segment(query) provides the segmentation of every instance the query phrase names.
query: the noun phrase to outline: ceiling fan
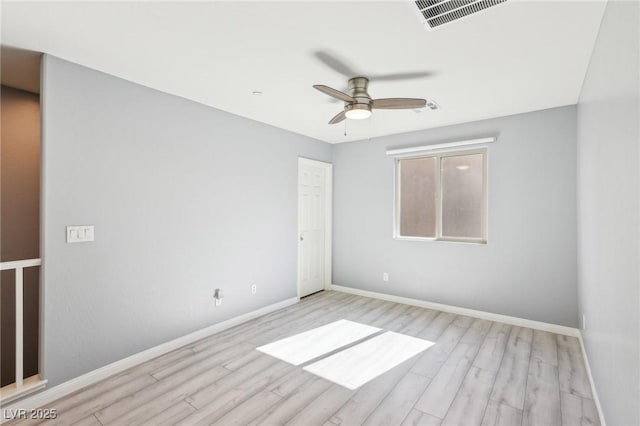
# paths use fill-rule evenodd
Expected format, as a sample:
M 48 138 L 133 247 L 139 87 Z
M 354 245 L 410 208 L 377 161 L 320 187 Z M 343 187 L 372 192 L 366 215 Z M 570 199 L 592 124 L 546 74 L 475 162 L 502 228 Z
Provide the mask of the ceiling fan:
M 414 109 L 426 107 L 426 99 L 402 98 L 394 98 L 372 99 L 367 90 L 368 89 L 369 79 L 362 77 L 354 77 L 349 80 L 348 85 L 348 94 L 324 85 L 313 85 L 314 88 L 332 97 L 344 102 L 344 110 L 339 113 L 330 120 L 328 124 L 336 124 L 346 119 L 365 119 L 371 116 L 371 109 Z

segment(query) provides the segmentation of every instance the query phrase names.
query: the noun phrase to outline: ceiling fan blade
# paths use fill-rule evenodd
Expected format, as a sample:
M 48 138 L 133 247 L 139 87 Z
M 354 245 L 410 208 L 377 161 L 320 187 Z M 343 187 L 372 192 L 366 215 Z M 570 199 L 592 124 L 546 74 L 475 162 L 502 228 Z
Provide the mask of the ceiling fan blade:
M 385 98 L 383 99 L 377 99 L 373 100 L 371 106 L 376 109 L 409 109 L 422 108 L 426 106 L 426 99 L 400 98 Z
M 345 102 L 351 102 L 351 103 L 355 102 L 355 99 L 345 93 L 324 85 L 314 85 L 313 87 L 318 90 L 330 96 Z
M 335 116 L 329 121 L 329 124 L 336 124 L 345 120 L 346 118 L 346 116 L 345 111 L 342 111 Z
M 318 60 L 328 67 L 348 78 L 351 78 L 359 76 L 366 76 L 371 81 L 386 81 L 403 80 L 416 79 L 428 77 L 435 75 L 435 72 L 428 71 L 424 71 L 397 73 L 373 75 L 355 69 L 350 66 L 344 58 L 341 58 L 336 54 L 329 51 L 317 51 L 313 54 Z
M 334 54 L 329 53 L 325 51 L 314 51 L 314 56 L 324 64 L 330 68 L 348 78 L 360 75 L 357 71 L 355 71 L 341 59 Z
M 370 81 L 388 81 L 405 80 L 425 78 L 428 77 L 433 76 L 437 73 L 428 71 L 422 72 L 414 72 L 396 73 L 390 74 L 372 75 L 368 77 Z

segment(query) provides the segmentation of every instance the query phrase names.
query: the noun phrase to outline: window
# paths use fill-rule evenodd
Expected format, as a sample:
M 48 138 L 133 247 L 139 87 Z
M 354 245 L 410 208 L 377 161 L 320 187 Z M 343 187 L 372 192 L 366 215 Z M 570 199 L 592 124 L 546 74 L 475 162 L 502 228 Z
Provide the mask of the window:
M 420 157 L 402 158 L 396 160 L 397 174 L 397 188 L 395 237 L 401 239 L 415 239 L 472 242 L 486 243 L 486 149 L 472 151 L 426 154 Z

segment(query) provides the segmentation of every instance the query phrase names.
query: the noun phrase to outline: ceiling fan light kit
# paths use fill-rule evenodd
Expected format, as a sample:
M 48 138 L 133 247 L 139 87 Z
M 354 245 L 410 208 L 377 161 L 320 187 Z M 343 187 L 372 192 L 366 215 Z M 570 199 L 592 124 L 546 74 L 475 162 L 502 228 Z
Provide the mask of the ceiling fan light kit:
M 353 119 L 365 119 L 371 117 L 371 111 L 369 105 L 359 104 L 349 104 L 345 106 L 345 114 L 346 118 Z
M 344 109 L 330 120 L 328 124 L 336 124 L 346 119 L 365 119 L 370 117 L 372 113 L 371 109 L 413 109 L 425 107 L 427 103 L 425 99 L 401 98 L 372 99 L 368 93 L 368 88 L 369 80 L 364 77 L 354 77 L 349 80 L 348 85 L 348 94 L 324 85 L 313 85 L 314 88 L 328 95 L 344 102 Z

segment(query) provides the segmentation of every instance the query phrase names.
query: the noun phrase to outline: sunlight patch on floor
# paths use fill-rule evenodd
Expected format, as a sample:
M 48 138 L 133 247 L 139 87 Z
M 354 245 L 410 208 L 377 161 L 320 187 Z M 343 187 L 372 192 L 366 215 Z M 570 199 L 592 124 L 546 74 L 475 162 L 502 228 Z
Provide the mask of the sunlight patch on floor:
M 355 389 L 432 346 L 433 342 L 393 332 L 386 332 L 364 342 L 344 350 L 303 368 L 314 374 L 350 389 Z
M 257 350 L 294 365 L 299 365 L 357 341 L 363 338 L 381 331 L 381 329 L 347 320 L 341 320 L 289 337 L 288 337 L 257 348 Z
M 382 329 L 344 319 L 261 346 L 257 350 L 294 365 L 298 365 L 327 356 L 303 368 L 318 376 L 350 389 L 355 389 L 432 346 L 433 342 L 389 331 L 376 335 Z M 332 354 L 331 353 L 350 345 L 352 346 Z M 362 342 L 352 345 L 362 339 L 367 339 Z

